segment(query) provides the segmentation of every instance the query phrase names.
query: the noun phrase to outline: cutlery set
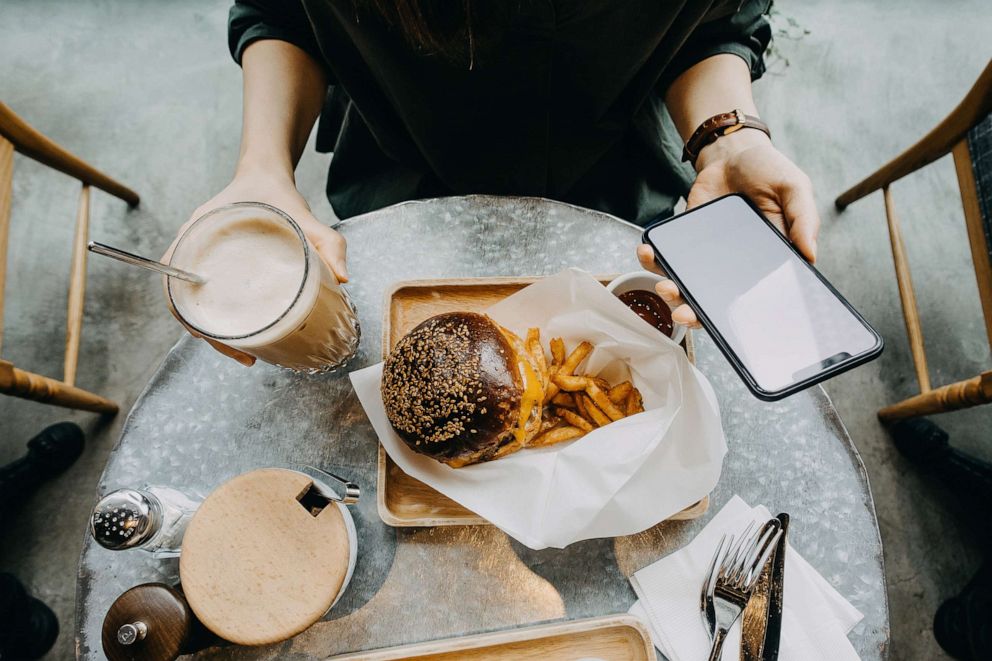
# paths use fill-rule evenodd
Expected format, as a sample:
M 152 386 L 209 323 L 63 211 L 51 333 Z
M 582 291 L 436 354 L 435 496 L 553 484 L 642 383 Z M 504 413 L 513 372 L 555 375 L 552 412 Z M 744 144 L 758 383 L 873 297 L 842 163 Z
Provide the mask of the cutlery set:
M 790 515 L 783 513 L 760 525 L 751 523 L 737 535 L 723 535 L 716 549 L 701 590 L 700 605 L 703 623 L 711 642 L 709 661 L 721 660 L 723 646 L 730 629 L 743 615 L 740 657 L 741 661 L 777 661 L 781 628 L 782 606 L 786 536 Z

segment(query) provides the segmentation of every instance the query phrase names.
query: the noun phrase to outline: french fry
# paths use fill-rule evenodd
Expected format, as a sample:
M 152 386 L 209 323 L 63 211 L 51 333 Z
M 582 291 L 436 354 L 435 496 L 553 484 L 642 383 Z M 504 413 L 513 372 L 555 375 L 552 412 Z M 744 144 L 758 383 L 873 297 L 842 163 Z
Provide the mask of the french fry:
M 537 345 L 537 353 L 533 354 L 538 368 L 538 375 L 540 379 L 542 387 L 546 396 L 550 382 L 550 373 L 541 348 L 540 345 Z
M 587 432 L 592 431 L 594 427 L 591 423 L 577 413 L 565 408 L 557 407 L 554 412 L 569 425 L 580 428 Z
M 552 364 L 548 369 L 548 381 L 545 387 L 545 395 L 543 403 L 546 406 L 551 403 L 554 398 L 560 393 L 560 388 L 552 380 L 557 371 L 559 366 Z
M 627 416 L 630 416 L 644 411 L 643 402 L 641 395 L 638 389 L 634 387 L 627 396 L 625 409 Z
M 609 424 L 612 420 L 601 410 L 600 410 L 589 396 L 585 394 L 580 394 L 575 397 L 582 400 L 582 404 L 585 412 L 597 426 L 601 427 Z
M 611 421 L 621 420 L 625 416 L 624 412 L 617 408 L 610 400 L 600 387 L 594 383 L 589 383 L 585 391 L 599 409 L 608 416 Z
M 559 407 L 570 408 L 576 408 L 576 402 L 571 393 L 560 393 L 551 398 L 551 403 Z
M 560 388 L 550 380 L 559 370 L 565 358 L 564 349 L 564 344 L 561 338 L 552 338 L 549 344 L 552 356 L 552 363 L 548 370 L 549 379 L 545 389 L 545 395 L 544 404 L 547 405 L 558 395 Z
M 554 415 L 550 415 L 546 411 L 542 417 L 541 426 L 539 432 L 540 433 L 547 431 L 557 426 L 561 421 L 561 417 Z
M 539 375 L 546 399 L 549 392 L 550 385 L 550 374 L 545 363 L 541 362 L 540 361 L 539 366 L 540 373 Z M 542 400 L 542 404 L 544 403 Z
M 601 389 L 607 392 L 612 386 L 604 379 L 600 377 L 588 377 L 591 382 L 595 384 Z
M 571 376 L 574 371 L 591 350 L 593 346 L 587 342 L 582 342 L 566 359 L 564 344 L 561 338 L 553 338 L 551 345 L 552 353 L 555 361 L 561 365 L 555 370 L 550 370 L 551 383 L 545 393 L 545 403 L 547 403 L 558 393 L 560 385 L 554 382 L 554 376 L 559 373 L 565 376 Z M 557 360 L 560 356 L 561 360 Z
M 538 328 L 529 328 L 525 340 L 525 345 L 529 353 L 537 360 L 538 359 L 546 365 L 545 355 L 542 347 L 540 343 L 540 332 Z
M 562 390 L 569 392 L 576 392 L 585 390 L 587 386 L 590 382 L 587 376 L 574 376 L 562 373 L 562 369 L 552 377 L 552 382 Z
M 595 424 L 592 418 L 588 414 L 585 409 L 584 399 L 581 393 L 571 394 L 575 403 L 577 413 L 585 419 L 592 424 Z
M 572 375 L 577 368 L 593 349 L 593 345 L 586 341 L 582 341 L 564 361 L 561 368 L 559 370 L 559 374 L 566 375 Z
M 626 381 L 608 389 L 607 396 L 613 404 L 620 405 L 625 402 L 627 396 L 633 387 L 631 381 Z
M 550 377 L 544 352 L 540 340 L 540 332 L 538 328 L 529 328 L 527 334 L 525 344 L 528 352 L 533 358 L 538 368 L 543 387 L 547 390 Z
M 578 427 L 566 426 L 561 426 L 547 431 L 534 438 L 528 446 L 533 447 L 547 446 L 575 439 L 583 436 L 586 432 Z

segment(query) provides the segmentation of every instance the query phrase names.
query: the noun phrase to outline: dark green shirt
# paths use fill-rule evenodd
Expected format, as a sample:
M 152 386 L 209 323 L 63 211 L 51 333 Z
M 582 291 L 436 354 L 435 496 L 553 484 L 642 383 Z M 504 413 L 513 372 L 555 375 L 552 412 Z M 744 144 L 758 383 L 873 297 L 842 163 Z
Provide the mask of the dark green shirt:
M 252 41 L 277 38 L 297 45 L 326 67 L 331 84 L 318 129 L 317 148 L 333 152 L 326 194 L 341 219 L 410 199 L 475 193 L 542 196 L 604 211 L 641 224 L 670 209 L 691 183 L 692 171 L 679 162 L 681 143 L 663 106 L 663 95 L 670 82 L 693 64 L 718 53 L 733 53 L 746 60 L 755 79 L 763 72 L 762 54 L 772 34 L 764 15 L 770 0 L 523 0 L 490 56 L 470 69 L 414 49 L 398 32 L 376 16 L 356 11 L 353 0 L 237 0 L 230 13 L 229 43 L 236 61 Z

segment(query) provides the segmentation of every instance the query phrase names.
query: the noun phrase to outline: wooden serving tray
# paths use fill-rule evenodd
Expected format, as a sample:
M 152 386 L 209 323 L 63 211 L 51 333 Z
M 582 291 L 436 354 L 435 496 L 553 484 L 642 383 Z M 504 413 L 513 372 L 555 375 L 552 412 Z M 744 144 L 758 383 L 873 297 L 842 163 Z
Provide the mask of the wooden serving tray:
M 535 277 L 495 277 L 483 278 L 415 280 L 399 282 L 386 292 L 382 330 L 382 354 L 384 359 L 393 346 L 416 325 L 437 314 L 452 311 L 482 311 L 541 278 Z M 378 455 L 377 486 L 377 504 L 380 517 L 387 525 L 399 527 L 466 525 L 489 524 L 486 520 L 406 473 L 392 461 L 380 443 Z M 669 520 L 695 519 L 705 513 L 708 507 L 708 496 L 673 516 Z M 691 332 L 687 332 L 682 344 L 690 361 L 695 362 Z M 605 285 L 616 276 L 598 276 Z
M 573 661 L 584 658 L 601 659 L 605 661 L 653 661 L 656 657 L 647 631 L 643 623 L 634 616 L 624 614 L 560 623 L 555 623 L 514 629 L 486 634 L 421 643 L 332 657 L 333 661 L 389 661 L 406 660 L 429 661 L 479 661 Z

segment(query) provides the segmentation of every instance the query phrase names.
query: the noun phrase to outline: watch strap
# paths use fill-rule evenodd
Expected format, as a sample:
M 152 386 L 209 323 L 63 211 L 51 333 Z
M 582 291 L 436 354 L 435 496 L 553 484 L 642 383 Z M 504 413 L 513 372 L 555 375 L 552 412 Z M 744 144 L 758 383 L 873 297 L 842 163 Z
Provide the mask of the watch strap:
M 720 137 L 744 128 L 751 128 L 759 130 L 771 137 L 769 127 L 757 117 L 745 114 L 740 108 L 729 112 L 718 114 L 704 121 L 694 132 L 686 143 L 683 152 L 682 161 L 694 164 L 702 149 L 715 141 Z

